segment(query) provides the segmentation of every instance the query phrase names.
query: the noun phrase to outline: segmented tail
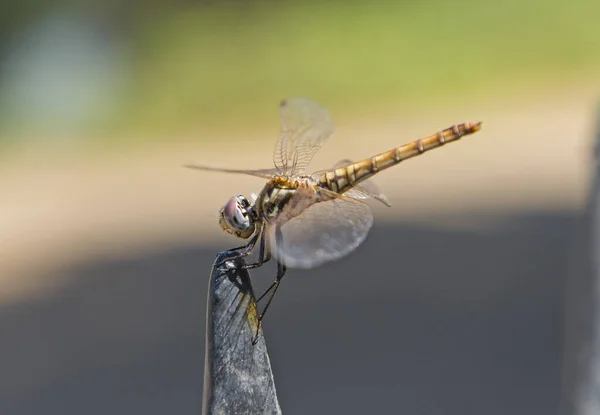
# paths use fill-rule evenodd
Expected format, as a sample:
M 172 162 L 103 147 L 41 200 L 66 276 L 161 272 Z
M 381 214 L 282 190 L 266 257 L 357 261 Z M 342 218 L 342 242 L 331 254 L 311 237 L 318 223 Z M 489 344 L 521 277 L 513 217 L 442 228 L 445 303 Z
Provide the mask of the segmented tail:
M 472 134 L 480 130 L 481 126 L 481 122 L 467 122 L 461 124 L 455 125 L 437 133 L 424 138 L 415 140 L 390 150 L 348 165 L 343 167 L 325 172 L 319 179 L 319 185 L 332 191 L 339 193 L 343 193 L 347 191 L 357 184 L 368 179 L 379 172 L 383 170 L 398 164 L 405 160 L 422 154 L 427 151 L 437 148 L 447 143 L 457 140 L 466 135 Z

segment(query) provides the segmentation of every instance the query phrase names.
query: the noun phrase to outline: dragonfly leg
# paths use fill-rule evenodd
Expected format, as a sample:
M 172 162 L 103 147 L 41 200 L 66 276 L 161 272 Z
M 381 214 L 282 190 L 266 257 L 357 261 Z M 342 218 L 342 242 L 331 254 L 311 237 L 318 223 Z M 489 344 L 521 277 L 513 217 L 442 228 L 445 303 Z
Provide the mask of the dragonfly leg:
M 259 331 L 266 313 L 274 297 L 282 279 L 286 271 L 286 267 L 278 262 L 278 270 L 276 279 L 269 287 L 257 300 L 258 302 L 270 293 L 267 301 L 265 306 L 262 311 L 258 317 L 258 323 L 256 333 L 252 342 L 253 344 L 257 343 Z
M 259 267 L 270 260 L 271 258 L 271 253 L 268 251 L 266 251 L 266 245 L 265 236 L 263 233 L 259 247 L 259 253 L 257 262 L 249 264 L 247 264 L 243 267 L 246 269 L 251 269 Z
M 261 301 L 266 295 L 270 293 L 269 297 L 265 306 L 262 311 L 258 317 L 258 322 L 257 329 L 256 333 L 252 342 L 255 345 L 258 340 L 258 336 L 261 325 L 265 315 L 274 297 L 282 279 L 287 269 L 285 265 L 277 261 L 277 275 L 275 280 L 269 287 L 256 301 L 257 302 Z M 278 244 L 281 242 L 282 236 L 281 231 L 278 226 L 275 233 L 276 237 L 276 241 Z
M 229 250 L 229 252 L 235 253 L 235 256 L 230 257 L 215 265 L 218 269 L 226 263 L 226 262 L 239 260 L 247 256 L 251 253 L 255 246 L 258 239 L 261 235 L 262 232 L 258 232 L 249 240 L 248 244 L 235 248 Z M 224 268 L 229 269 L 228 266 Z

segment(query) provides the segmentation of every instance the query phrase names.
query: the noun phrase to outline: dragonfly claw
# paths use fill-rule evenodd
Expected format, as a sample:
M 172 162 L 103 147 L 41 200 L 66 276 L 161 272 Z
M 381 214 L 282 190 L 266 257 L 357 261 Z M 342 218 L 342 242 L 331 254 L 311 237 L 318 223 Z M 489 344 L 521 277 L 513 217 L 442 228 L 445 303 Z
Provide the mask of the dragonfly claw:
M 252 342 L 252 346 L 255 346 L 258 342 L 259 338 L 259 334 L 261 326 L 262 319 L 260 317 L 259 320 L 257 324 L 257 328 L 255 334 L 252 339 L 251 344 Z

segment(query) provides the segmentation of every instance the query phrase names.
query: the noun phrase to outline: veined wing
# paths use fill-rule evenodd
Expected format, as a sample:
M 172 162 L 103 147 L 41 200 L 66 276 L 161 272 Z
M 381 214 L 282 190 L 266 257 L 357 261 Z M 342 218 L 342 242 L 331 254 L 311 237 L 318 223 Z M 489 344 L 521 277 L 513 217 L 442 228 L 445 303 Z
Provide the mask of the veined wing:
M 315 154 L 331 136 L 335 128 L 333 121 L 328 111 L 315 102 L 305 98 L 292 98 L 280 102 L 281 133 L 275 148 L 273 159 L 275 165 L 282 174 L 293 175 L 300 175 L 309 164 Z
M 379 201 L 389 207 L 392 207 L 387 198 L 371 178 L 370 180 L 362 181 L 360 185 L 356 185 L 352 188 L 344 193 L 344 195 L 357 199 L 367 199 L 372 198 Z M 348 159 L 343 159 L 334 165 L 333 169 L 341 168 L 353 163 L 354 162 Z M 324 170 L 318 171 L 312 174 L 313 179 L 317 181 L 325 172 L 330 171 L 331 170 Z
M 278 224 L 271 224 L 268 229 L 268 236 L 271 252 L 277 260 L 288 267 L 295 268 L 312 268 L 343 257 L 355 250 L 366 238 L 373 223 L 373 215 L 368 205 L 358 200 L 326 190 L 322 190 L 332 199 L 313 204 L 298 216 L 281 225 L 282 240 L 277 242 L 275 236 L 275 228 Z M 295 197 L 304 197 L 301 193 Z
M 273 169 L 260 169 L 256 170 L 248 169 L 234 169 L 214 167 L 209 166 L 195 163 L 191 163 L 183 166 L 188 168 L 200 170 L 230 173 L 244 174 L 262 178 L 267 179 L 271 179 L 279 170 L 275 168 Z

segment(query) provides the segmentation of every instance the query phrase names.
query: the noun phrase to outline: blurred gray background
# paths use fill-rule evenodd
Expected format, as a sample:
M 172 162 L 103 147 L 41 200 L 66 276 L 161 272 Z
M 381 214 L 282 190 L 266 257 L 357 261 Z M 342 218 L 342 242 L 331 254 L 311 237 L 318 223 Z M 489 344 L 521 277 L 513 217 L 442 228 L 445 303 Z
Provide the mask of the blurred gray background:
M 283 413 L 363 413 L 382 412 L 436 414 L 545 414 L 556 413 L 559 403 L 564 291 L 573 214 L 533 214 L 507 218 L 501 228 L 482 231 L 444 231 L 403 223 L 378 223 L 365 245 L 345 261 L 309 272 L 289 271 L 265 320 L 265 332 Z M 0 349 L 4 358 L 0 405 L 1 413 L 20 414 L 53 413 L 152 413 L 200 413 L 203 372 L 205 300 L 209 268 L 218 247 L 195 245 L 124 261 L 93 262 L 66 271 L 74 282 L 39 301 L 13 306 L 1 314 L 0 329 L 5 335 Z M 264 286 L 274 275 L 273 267 L 252 274 L 257 286 Z

